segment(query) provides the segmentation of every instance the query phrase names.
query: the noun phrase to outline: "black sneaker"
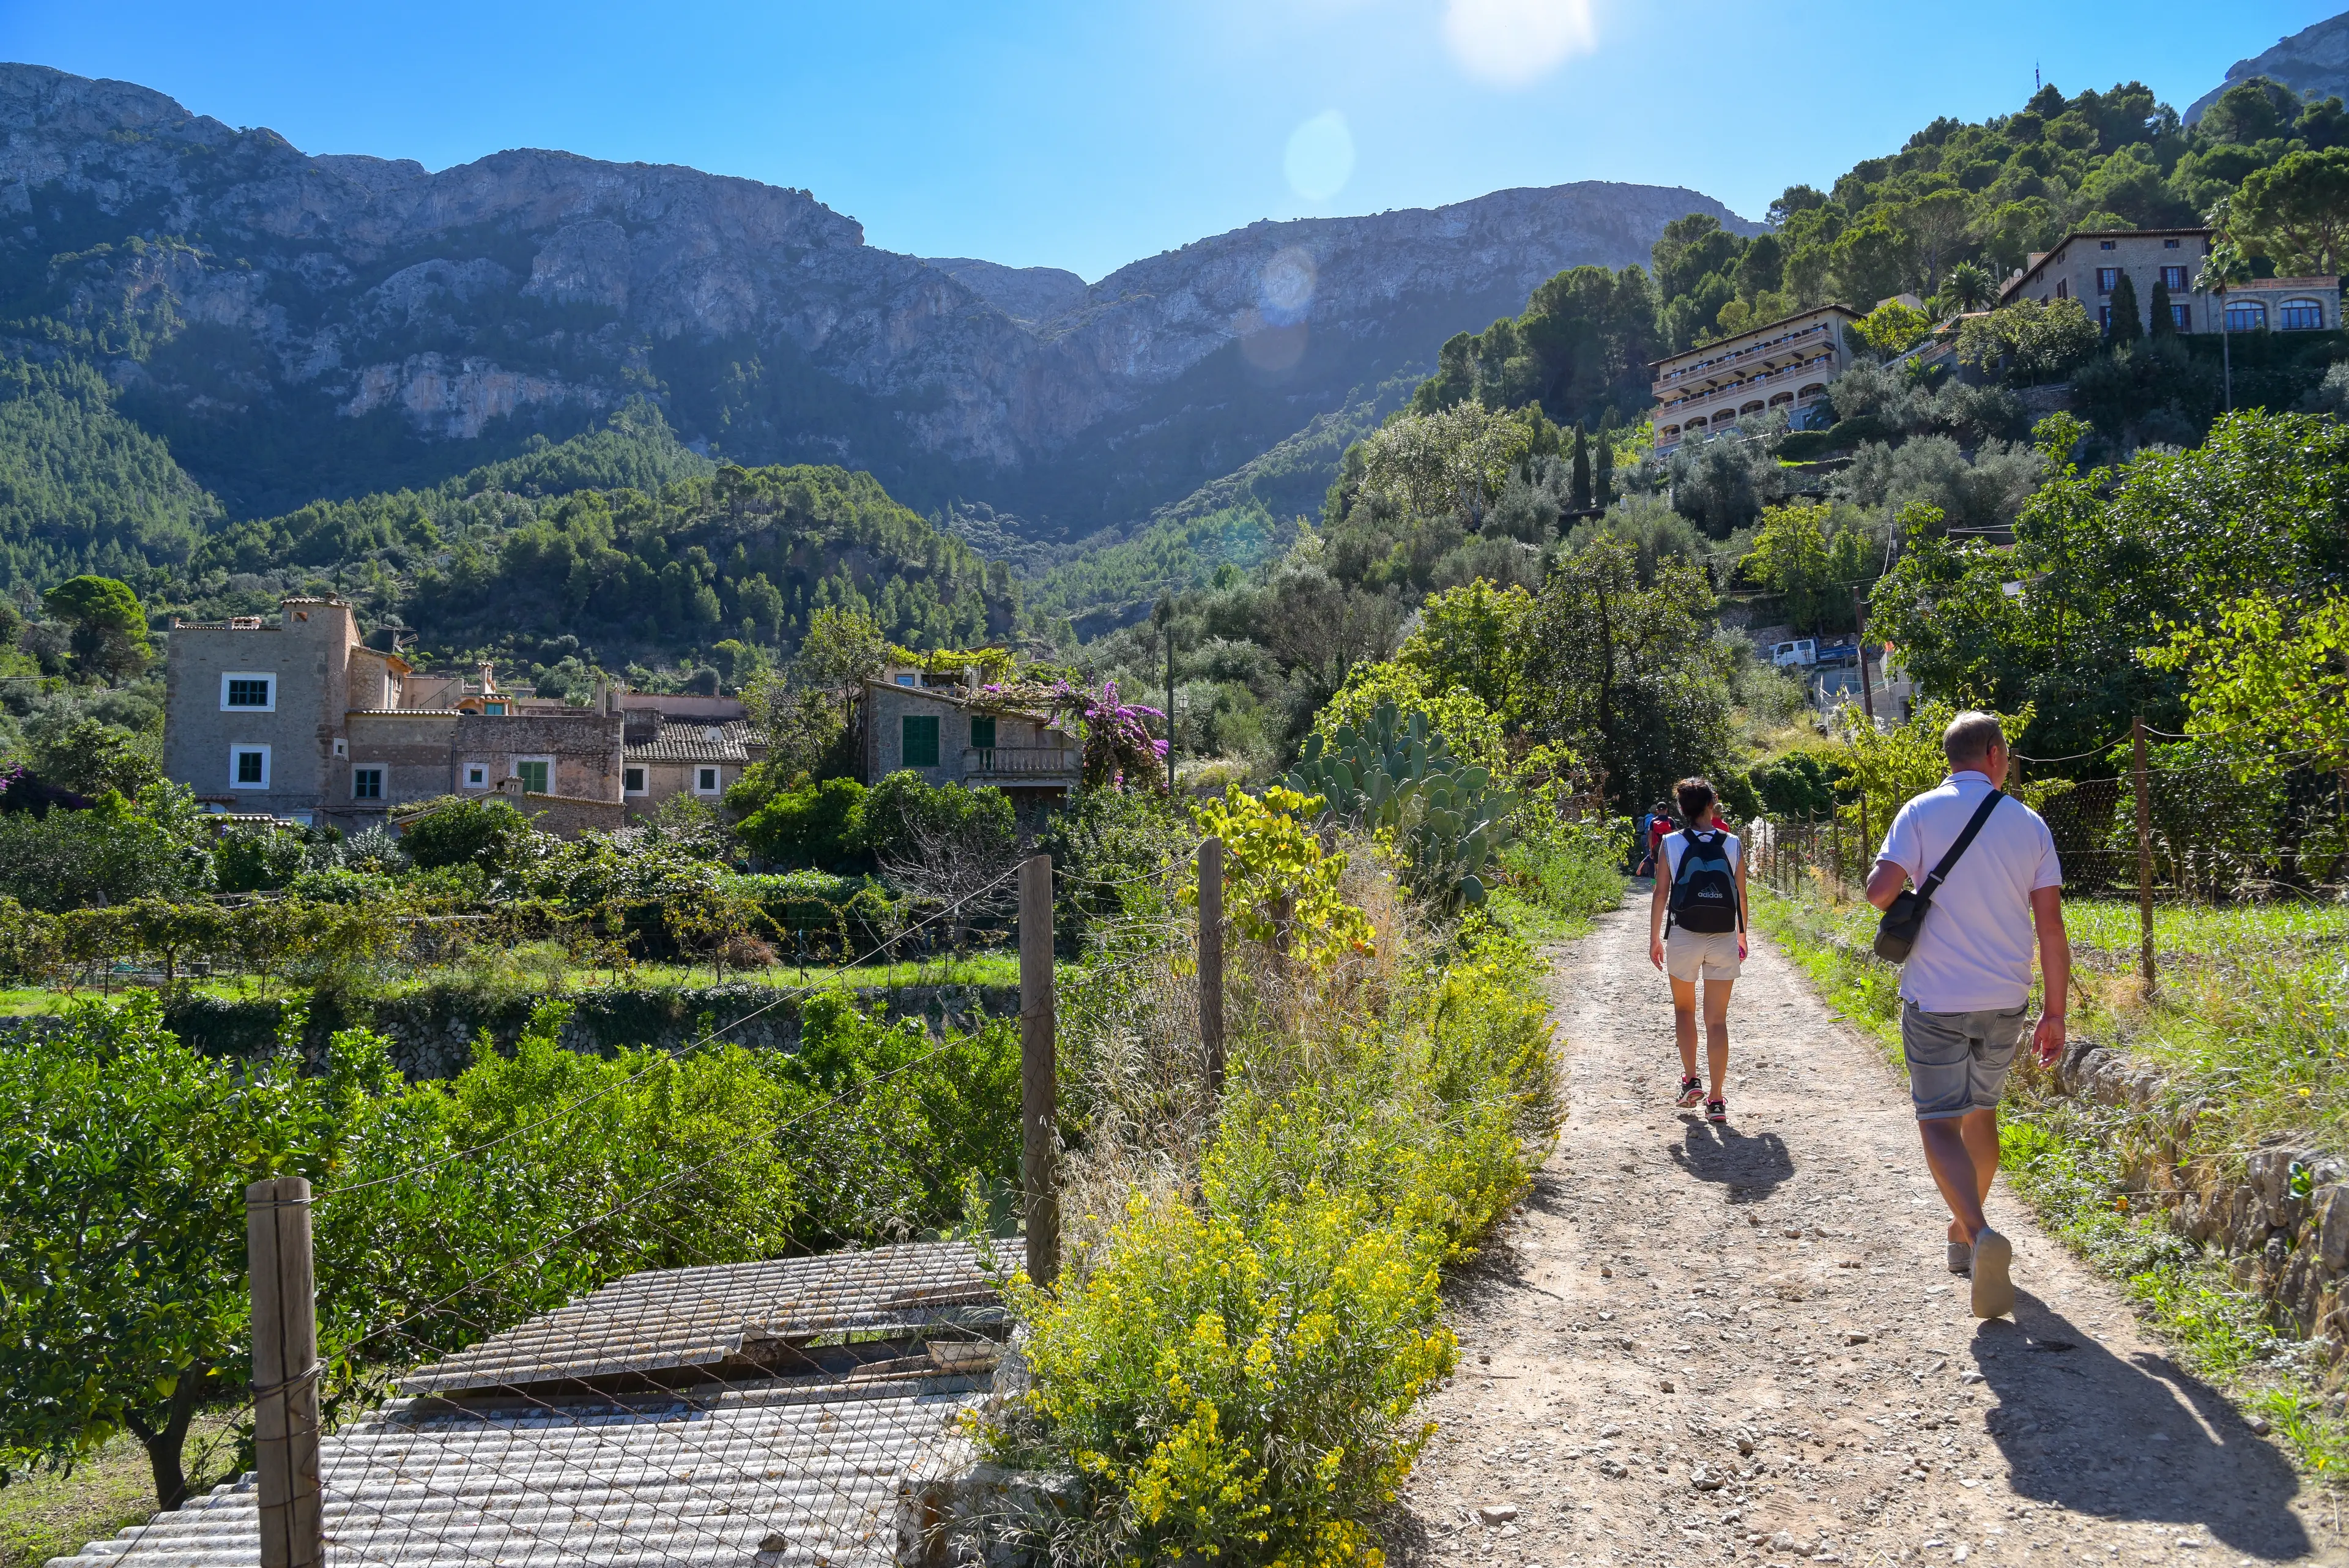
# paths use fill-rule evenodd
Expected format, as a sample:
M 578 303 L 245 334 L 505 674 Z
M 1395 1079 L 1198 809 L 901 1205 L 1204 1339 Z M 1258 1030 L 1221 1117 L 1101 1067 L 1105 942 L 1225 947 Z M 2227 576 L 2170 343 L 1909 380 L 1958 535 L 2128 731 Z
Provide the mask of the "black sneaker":
M 1682 1079 L 1676 1105 L 1680 1108 L 1692 1108 L 1698 1105 L 1702 1096 L 1702 1084 L 1701 1079 L 1692 1076 Z
M 1721 1099 L 1710 1099 L 1705 1102 L 1705 1118 L 1711 1124 L 1717 1126 L 1725 1126 L 1727 1122 L 1725 1102 Z

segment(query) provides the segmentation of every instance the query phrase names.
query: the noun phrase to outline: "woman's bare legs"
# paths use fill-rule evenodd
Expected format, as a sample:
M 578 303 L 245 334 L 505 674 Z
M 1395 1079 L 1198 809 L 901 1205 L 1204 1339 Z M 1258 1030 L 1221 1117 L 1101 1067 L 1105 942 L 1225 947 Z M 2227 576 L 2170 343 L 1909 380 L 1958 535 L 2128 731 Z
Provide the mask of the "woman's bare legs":
M 1710 980 L 1703 982 L 1703 1033 L 1710 1082 L 1709 1099 L 1723 1099 L 1729 1049 L 1729 1035 L 1726 1014 L 1733 981 Z M 1671 979 L 1670 983 L 1673 1005 L 1676 1042 L 1682 1061 L 1683 1080 L 1697 1076 L 1698 1002 L 1696 982 Z
M 1726 1017 L 1733 980 L 1711 979 L 1704 981 L 1703 1008 L 1710 1087 L 1708 1100 L 1724 1100 L 1724 1084 L 1730 1047 L 1729 1031 Z

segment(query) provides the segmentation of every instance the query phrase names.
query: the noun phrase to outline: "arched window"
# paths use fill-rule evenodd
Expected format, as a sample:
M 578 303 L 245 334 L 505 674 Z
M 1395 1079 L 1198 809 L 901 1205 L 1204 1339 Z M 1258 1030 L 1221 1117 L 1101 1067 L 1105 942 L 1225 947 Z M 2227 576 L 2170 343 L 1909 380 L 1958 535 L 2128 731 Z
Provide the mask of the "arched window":
M 1792 403 L 1795 400 L 1795 393 L 1782 391 L 1772 396 L 1769 401 L 1770 407 L 1776 407 Z
M 1803 400 L 1825 395 L 1826 389 L 1825 385 L 1820 383 L 1811 383 L 1799 388 L 1796 395 Z
M 1686 428 L 1692 431 L 1706 427 L 1707 421 L 1703 416 L 1698 415 L 1690 417 L 1686 421 Z
M 1758 399 L 1745 403 L 1740 409 L 1740 414 L 1746 414 L 1758 413 L 1764 411 L 1764 402 Z
M 2225 328 L 2231 333 L 2264 329 L 2267 324 L 2267 312 L 2265 305 L 2256 300 L 2230 299 L 2225 305 Z
M 1723 409 L 1716 411 L 1713 418 L 1713 424 L 1718 425 L 1734 423 L 1737 418 L 1736 410 L 1733 409 Z
M 1665 439 L 1677 438 L 1682 432 L 1682 427 L 1678 425 L 1666 425 L 1661 432 Z
M 2281 330 L 2322 330 L 2325 325 L 2323 309 L 2320 301 L 2313 298 L 2292 298 L 2282 301 L 2278 309 L 2279 326 Z

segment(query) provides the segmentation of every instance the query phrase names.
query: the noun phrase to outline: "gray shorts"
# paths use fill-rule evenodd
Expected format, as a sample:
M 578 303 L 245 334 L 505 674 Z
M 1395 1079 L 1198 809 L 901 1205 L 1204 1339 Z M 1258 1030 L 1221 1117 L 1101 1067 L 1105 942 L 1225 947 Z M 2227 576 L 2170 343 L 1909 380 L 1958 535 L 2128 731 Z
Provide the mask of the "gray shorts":
M 1918 1120 L 1946 1119 L 1996 1107 L 2021 1037 L 2028 1004 L 2007 1010 L 1959 1012 L 1927 1012 L 1904 1001 L 1901 1014 L 1901 1037 Z

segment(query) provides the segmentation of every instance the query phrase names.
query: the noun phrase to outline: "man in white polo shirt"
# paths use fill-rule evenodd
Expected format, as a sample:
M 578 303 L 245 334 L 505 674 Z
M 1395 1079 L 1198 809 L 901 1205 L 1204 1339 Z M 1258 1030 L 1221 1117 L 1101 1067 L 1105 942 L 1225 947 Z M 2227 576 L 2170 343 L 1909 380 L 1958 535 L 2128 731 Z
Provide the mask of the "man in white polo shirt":
M 1952 1214 L 1949 1250 L 1951 1272 L 1971 1272 L 1973 1313 L 1987 1319 L 2013 1310 L 2012 1243 L 1988 1226 L 1982 1208 L 1998 1167 L 1997 1105 L 2024 1024 L 2035 934 L 2044 983 L 2043 1011 L 2033 1037 L 2040 1059 L 2052 1062 L 2064 1048 L 2070 959 L 2060 900 L 2061 870 L 2047 825 L 2017 798 L 1998 800 L 1933 897 L 1900 980 L 1902 1044 L 1927 1161 Z M 1997 719 L 1986 712 L 1960 713 L 1945 730 L 1942 744 L 1951 773 L 1940 785 L 1909 801 L 1895 817 L 1867 883 L 1867 898 L 1878 909 L 1889 909 L 1906 883 L 1922 885 L 1955 844 L 1991 793 L 2002 786 L 2012 759 Z

